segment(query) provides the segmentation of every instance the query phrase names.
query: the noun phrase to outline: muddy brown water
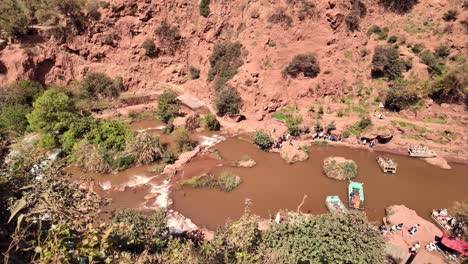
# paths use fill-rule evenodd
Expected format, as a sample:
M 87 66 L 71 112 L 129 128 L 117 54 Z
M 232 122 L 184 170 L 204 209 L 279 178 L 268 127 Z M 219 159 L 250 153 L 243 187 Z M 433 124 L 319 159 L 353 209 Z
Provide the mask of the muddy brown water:
M 327 212 L 324 202 L 327 195 L 338 195 L 347 206 L 347 194 L 348 182 L 329 179 L 322 173 L 322 163 L 325 158 L 331 156 L 341 156 L 355 161 L 358 166 L 358 175 L 355 180 L 364 183 L 366 213 L 371 221 L 381 221 L 387 206 L 401 204 L 417 211 L 420 216 L 430 220 L 431 209 L 450 207 L 454 201 L 468 200 L 468 165 L 451 164 L 452 170 L 445 170 L 429 164 L 422 160 L 391 154 L 385 154 L 394 159 L 399 165 L 397 174 L 383 174 L 375 160 L 376 156 L 382 153 L 341 147 L 325 146 L 310 146 L 310 158 L 306 161 L 290 165 L 283 161 L 278 154 L 263 152 L 250 143 L 232 137 L 215 147 L 223 157 L 224 162 L 205 156 L 200 156 L 186 166 L 177 176 L 182 180 L 205 173 L 218 175 L 227 170 L 242 176 L 243 182 L 235 191 L 227 193 L 208 188 L 197 189 L 187 186 L 175 187 L 172 196 L 174 202 L 173 208 L 191 219 L 195 224 L 213 229 L 224 224 L 228 219 L 235 220 L 241 216 L 244 210 L 244 202 L 247 197 L 253 201 L 253 212 L 263 217 L 271 217 L 282 209 L 296 210 L 304 195 L 308 195 L 300 211 L 304 212 L 318 214 Z M 229 162 L 240 159 L 246 155 L 252 157 L 258 164 L 252 168 L 237 168 L 228 166 Z

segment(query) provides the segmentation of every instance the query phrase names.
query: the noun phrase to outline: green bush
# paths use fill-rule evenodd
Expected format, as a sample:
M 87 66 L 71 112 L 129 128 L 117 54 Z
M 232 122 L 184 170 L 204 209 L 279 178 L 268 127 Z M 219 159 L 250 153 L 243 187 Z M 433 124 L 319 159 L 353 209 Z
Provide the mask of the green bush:
M 280 24 L 286 27 L 290 27 L 291 26 L 293 21 L 292 17 L 287 14 L 285 8 L 279 8 L 275 10 L 275 12 L 271 14 L 268 18 L 268 22 L 276 24 Z
M 390 44 L 396 43 L 398 39 L 397 36 L 393 35 L 388 38 L 388 43 L 392 43 Z
M 158 52 L 158 50 L 153 40 L 149 39 L 147 39 L 143 42 L 142 47 L 145 51 L 145 55 L 149 57 L 153 57 L 157 56 Z
M 347 26 L 348 30 L 349 30 L 352 32 L 359 30 L 360 24 L 360 17 L 358 13 L 353 11 L 352 12 L 348 14 L 345 18 L 345 22 Z
M 169 150 L 165 150 L 165 152 L 163 154 L 163 162 L 166 164 L 173 164 L 177 159 L 176 155 L 172 152 Z
M 207 130 L 214 131 L 219 131 L 221 127 L 221 125 L 219 121 L 217 120 L 216 116 L 211 113 L 208 113 L 204 118 L 205 123 L 205 127 L 209 129 Z
M 193 187 L 194 188 L 203 188 L 207 187 L 212 188 L 217 186 L 218 184 L 217 180 L 214 176 L 210 175 L 204 174 L 202 175 L 193 177 L 190 179 L 186 180 L 182 182 L 182 185 L 188 185 Z
M 382 77 L 386 77 L 392 80 L 402 77 L 402 72 L 405 68 L 404 63 L 400 58 L 399 50 L 390 46 L 377 46 L 375 49 L 372 61 L 372 66 L 371 73 L 374 78 Z
M 373 34 L 376 34 L 377 36 L 377 40 L 383 40 L 387 39 L 389 30 L 387 27 L 382 28 L 378 27 L 380 26 L 374 25 L 370 27 L 367 32 L 367 35 L 370 36 Z
M 86 134 L 86 138 L 94 144 L 99 145 L 102 149 L 106 150 L 121 151 L 125 150 L 127 144 L 132 138 L 132 133 L 128 127 L 125 123 L 119 121 L 103 120 L 98 120 L 93 126 L 90 132 Z
M 38 144 L 38 147 L 43 150 L 48 151 L 55 149 L 57 147 L 57 143 L 54 136 L 52 134 L 46 133 L 47 134 L 43 134 L 37 144 Z
M 428 66 L 428 72 L 432 75 L 440 75 L 444 69 L 445 66 L 440 62 L 439 58 L 435 56 L 431 51 L 425 50 L 419 54 L 419 56 L 422 62 Z
M 458 11 L 453 9 L 448 10 L 445 14 L 444 12 L 443 19 L 446 21 L 454 21 L 456 20 L 458 15 Z
M 26 115 L 30 113 L 33 108 L 28 105 L 15 104 L 15 105 L 2 107 L 2 109 L 0 112 L 0 131 L 4 131 L 0 134 L 5 134 L 10 137 L 14 137 L 21 136 L 27 130 L 28 126 L 28 121 Z
M 63 132 L 67 130 L 74 116 L 75 108 L 72 100 L 64 93 L 56 89 L 49 89 L 36 99 L 33 105 L 33 111 L 26 116 L 32 130 L 41 132 L 50 133 Z
M 441 45 L 436 48 L 435 53 L 438 57 L 443 58 L 445 58 L 449 56 L 450 54 L 450 48 L 444 45 Z
M 12 106 L 17 105 L 32 105 L 33 101 L 37 98 L 43 93 L 45 89 L 40 83 L 32 81 L 26 80 L 19 81 L 20 82 L 3 87 L 0 88 L 0 107 Z
M 177 26 L 172 26 L 165 20 L 163 20 L 160 25 L 155 31 L 155 33 L 158 37 L 159 41 L 163 48 L 164 48 L 169 52 L 173 54 L 179 47 L 181 44 L 181 36 L 179 32 L 179 30 Z
M 296 55 L 293 59 L 283 71 L 283 75 L 289 75 L 293 77 L 297 77 L 301 73 L 303 73 L 304 77 L 308 77 L 313 78 L 317 76 L 320 72 L 320 67 L 317 59 L 315 54 L 311 53 L 303 54 Z
M 371 119 L 368 117 L 362 117 L 360 121 L 358 122 L 357 127 L 361 130 L 363 130 L 372 125 Z
M 210 9 L 209 4 L 210 6 L 210 0 L 201 0 L 199 5 L 200 15 L 207 18 L 210 13 Z
M 193 66 L 190 66 L 189 69 L 191 76 L 191 78 L 192 80 L 200 78 L 200 70 L 197 68 Z
M 227 115 L 235 115 L 239 114 L 242 103 L 242 99 L 238 91 L 234 87 L 228 86 L 224 88 L 217 91 L 216 96 L 214 100 L 214 105 L 217 111 L 217 114 L 222 116 Z
M 384 263 L 385 251 L 385 242 L 378 230 L 369 224 L 364 214 L 360 213 L 351 212 L 343 217 L 336 217 L 329 214 L 317 215 L 289 214 L 282 220 L 280 224 L 273 225 L 266 232 L 262 238 L 264 243 L 268 250 L 276 253 L 273 256 L 272 263 Z
M 174 130 L 173 135 L 179 151 L 188 151 L 192 150 L 192 147 L 193 143 L 191 139 L 191 135 L 189 131 L 186 128 L 182 127 L 178 127 L 178 128 Z
M 388 92 L 386 96 L 385 103 L 385 108 L 394 111 L 400 111 L 406 109 L 419 102 L 420 98 L 415 88 L 414 89 L 415 84 L 411 82 L 403 80 L 398 80 L 392 84 L 392 86 Z
M 225 192 L 229 192 L 233 190 L 239 186 L 241 184 L 242 180 L 238 175 L 233 174 L 229 172 L 223 172 L 219 179 L 219 186 L 221 190 Z
M 429 91 L 429 97 L 435 101 L 439 103 L 461 103 L 465 102 L 466 107 L 468 104 L 468 78 L 466 73 L 468 72 L 468 63 L 464 62 L 456 64 L 452 68 L 438 77 L 430 84 Z
M 132 141 L 128 142 L 127 147 L 126 153 L 134 157 L 135 163 L 138 166 L 146 164 L 150 164 L 162 158 L 164 149 L 160 142 L 159 137 L 155 136 L 145 133 L 139 133 Z
M 272 147 L 274 142 L 269 133 L 263 130 L 258 130 L 253 134 L 254 143 L 258 146 L 263 150 L 268 150 Z
M 304 119 L 300 116 L 288 116 L 290 117 L 286 118 L 286 125 L 290 134 L 293 135 L 299 135 L 300 133 L 300 125 L 302 124 L 303 120 Z
M 25 10 L 17 0 L 3 0 L 0 4 L 0 32 L 6 36 L 23 35 L 29 32 L 29 26 L 31 25 L 31 21 Z
M 416 44 L 411 47 L 411 51 L 416 54 L 418 54 L 424 50 L 425 48 L 424 44 L 420 43 L 418 43 Z
M 158 97 L 158 101 L 157 114 L 158 118 L 165 123 L 168 123 L 177 116 L 180 107 L 176 99 L 178 95 L 174 90 L 168 89 L 167 89 Z
M 110 237 L 110 242 L 117 248 L 121 248 L 128 251 L 136 253 L 140 253 L 145 250 L 147 250 L 152 253 L 162 250 L 166 244 L 166 237 L 169 230 L 165 216 L 165 213 L 161 210 L 154 211 L 151 215 L 147 215 L 143 212 L 127 209 L 118 211 L 112 220 L 114 225 Z
M 82 90 L 86 92 L 90 97 L 95 98 L 110 97 L 114 97 L 118 96 L 122 89 L 122 85 L 119 81 L 119 79 L 113 80 L 110 77 L 103 73 L 96 72 L 92 72 L 87 74 L 83 80 L 81 86 Z
M 405 13 L 409 11 L 413 8 L 413 6 L 417 4 L 419 0 L 379 0 L 379 3 L 389 10 L 399 13 Z
M 216 79 L 215 87 L 217 91 L 224 87 L 225 84 L 237 74 L 239 67 L 243 65 L 242 46 L 241 42 L 221 42 L 216 44 L 210 57 L 210 65 L 211 67 L 208 73 L 208 80 L 212 81 Z

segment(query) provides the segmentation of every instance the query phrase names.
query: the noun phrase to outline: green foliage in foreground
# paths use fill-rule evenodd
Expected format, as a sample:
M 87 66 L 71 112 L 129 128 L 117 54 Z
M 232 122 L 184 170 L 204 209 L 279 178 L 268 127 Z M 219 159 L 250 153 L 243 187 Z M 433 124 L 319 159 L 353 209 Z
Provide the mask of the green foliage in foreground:
M 263 130 L 257 130 L 253 136 L 254 142 L 257 146 L 258 146 L 263 150 L 268 150 L 272 147 L 274 142 L 269 133 Z
M 275 263 L 383 263 L 385 246 L 384 241 L 378 231 L 370 226 L 365 216 L 359 213 L 351 213 L 344 217 L 340 218 L 329 215 L 310 216 L 297 214 L 290 216 L 278 225 L 274 225 L 271 229 L 266 232 L 264 239 L 266 246 L 276 252 L 275 257 Z

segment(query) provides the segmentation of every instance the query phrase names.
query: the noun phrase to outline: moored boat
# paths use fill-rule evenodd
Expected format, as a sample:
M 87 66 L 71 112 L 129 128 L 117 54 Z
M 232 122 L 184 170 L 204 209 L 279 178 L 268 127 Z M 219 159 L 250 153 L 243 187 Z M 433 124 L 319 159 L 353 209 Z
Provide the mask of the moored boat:
M 350 181 L 349 188 L 348 186 L 349 202 L 349 207 L 351 208 L 364 210 L 364 197 L 363 184 L 361 183 Z
M 347 209 L 346 208 L 338 196 L 327 196 L 325 203 L 329 211 L 334 215 L 338 216 L 342 216 L 348 213 Z
M 382 170 L 382 171 L 386 173 L 389 172 L 394 174 L 397 170 L 398 164 L 396 163 L 391 159 L 382 154 L 382 155 L 377 156 L 377 158 L 376 159 L 378 164 Z
M 437 155 L 434 151 L 430 150 L 427 146 L 423 145 L 415 145 L 417 146 L 412 146 L 409 148 L 408 149 L 409 156 L 413 157 L 426 158 L 432 158 L 437 156 Z

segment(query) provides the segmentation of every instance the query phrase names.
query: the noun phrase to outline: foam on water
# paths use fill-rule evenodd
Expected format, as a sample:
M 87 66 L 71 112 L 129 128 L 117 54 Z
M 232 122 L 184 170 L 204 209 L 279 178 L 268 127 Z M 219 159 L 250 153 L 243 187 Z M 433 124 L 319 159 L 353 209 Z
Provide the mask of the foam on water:
M 150 183 L 151 189 L 150 188 L 150 193 L 157 194 L 159 194 L 158 195 L 155 200 L 153 207 L 160 208 L 167 208 L 172 202 L 169 198 L 169 194 L 170 182 L 169 180 L 165 180 L 161 185 Z
M 112 185 L 110 181 L 103 181 L 105 182 L 100 182 L 99 185 L 102 189 L 103 190 L 108 190 L 112 188 Z
M 211 136 L 213 137 L 204 136 L 200 136 L 201 139 L 200 144 L 201 146 L 205 146 L 209 147 L 217 144 L 225 140 L 226 138 L 222 136 L 216 135 Z
M 126 186 L 131 187 L 129 188 L 135 187 L 141 185 L 147 184 L 153 177 L 148 176 L 136 175 L 135 175 L 127 182 Z

